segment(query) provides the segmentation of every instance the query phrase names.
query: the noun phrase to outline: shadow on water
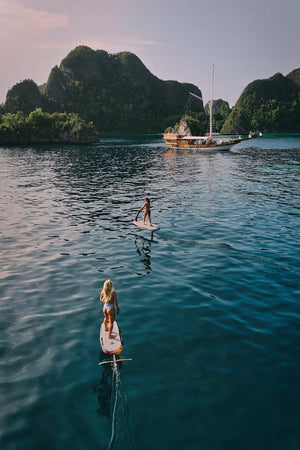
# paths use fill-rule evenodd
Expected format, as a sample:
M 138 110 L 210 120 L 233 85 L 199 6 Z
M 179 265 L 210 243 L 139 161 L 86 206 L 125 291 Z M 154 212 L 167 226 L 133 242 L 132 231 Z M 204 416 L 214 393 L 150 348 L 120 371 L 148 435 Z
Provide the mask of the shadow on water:
M 129 411 L 127 398 L 120 371 L 122 368 L 122 362 L 115 361 L 117 363 L 103 364 L 103 370 L 101 378 L 97 384 L 93 386 L 94 391 L 97 395 L 97 398 L 99 405 L 97 412 L 101 417 L 107 417 L 111 422 L 111 438 L 108 446 L 108 450 L 131 450 L 132 448 L 129 427 Z M 99 362 L 105 362 L 106 356 L 101 350 L 99 357 Z
M 99 404 L 99 408 L 97 409 L 97 413 L 101 416 L 105 417 L 110 418 L 110 408 L 112 392 L 113 374 L 112 366 L 107 364 L 103 366 L 103 370 L 101 379 L 93 386 L 93 390 L 97 395 L 97 399 Z M 100 352 L 99 360 L 102 361 L 102 352 Z

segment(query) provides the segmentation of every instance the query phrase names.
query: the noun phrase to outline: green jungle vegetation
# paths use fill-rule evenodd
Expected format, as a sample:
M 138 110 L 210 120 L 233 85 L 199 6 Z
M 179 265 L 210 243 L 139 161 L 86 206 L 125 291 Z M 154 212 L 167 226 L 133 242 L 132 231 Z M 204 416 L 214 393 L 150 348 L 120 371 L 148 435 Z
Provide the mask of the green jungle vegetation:
M 190 101 L 190 91 L 202 98 L 201 91 L 193 84 L 161 80 L 152 74 L 137 56 L 128 52 L 110 54 L 103 50 L 93 50 L 85 46 L 79 46 L 70 52 L 60 63 L 51 70 L 47 82 L 38 87 L 33 80 L 25 80 L 15 85 L 8 91 L 5 104 L 0 106 L 0 114 L 16 114 L 21 112 L 25 115 L 29 115 L 38 108 L 46 114 L 75 114 L 89 125 L 92 121 L 98 133 L 161 133 L 169 127 L 175 127 L 183 117 L 187 118 L 193 130 L 198 130 L 200 135 L 206 133 L 209 126 L 208 107 L 198 100 Z M 214 131 L 229 134 L 233 133 L 246 134 L 250 131 L 275 132 L 300 132 L 300 68 L 285 76 L 277 74 L 267 80 L 255 80 L 246 87 L 232 110 L 227 102 L 220 99 L 214 101 Z
M 0 142 L 7 144 L 20 144 L 31 143 L 35 144 L 42 143 L 71 143 L 73 144 L 92 143 L 97 141 L 97 136 L 95 128 L 93 124 L 88 124 L 76 114 L 72 113 L 44 113 L 40 107 L 26 115 L 21 111 L 14 113 L 5 113 L 0 116 Z
M 255 131 L 274 132 L 300 132 L 300 68 L 292 72 L 285 77 L 279 73 L 268 79 L 254 81 L 247 86 L 238 100 L 224 124 L 222 131 L 224 133 L 242 133 L 246 130 L 247 132 L 251 130 Z

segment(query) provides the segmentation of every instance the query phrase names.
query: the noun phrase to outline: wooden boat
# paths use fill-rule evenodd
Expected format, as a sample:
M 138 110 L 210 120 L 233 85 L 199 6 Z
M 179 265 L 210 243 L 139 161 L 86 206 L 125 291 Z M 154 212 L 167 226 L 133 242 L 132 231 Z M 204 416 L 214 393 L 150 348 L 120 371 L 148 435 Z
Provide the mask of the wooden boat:
M 210 150 L 230 150 L 231 147 L 241 142 L 249 140 L 258 137 L 262 137 L 261 133 L 258 135 L 249 135 L 248 137 L 242 138 L 241 136 L 234 138 L 235 137 L 217 136 L 212 135 L 206 136 L 184 136 L 177 134 L 169 133 L 165 133 L 163 137 L 167 146 L 171 149 L 194 149 L 207 151 Z
M 236 136 L 229 136 L 214 134 L 213 131 L 213 96 L 214 74 L 214 67 L 213 65 L 212 76 L 212 89 L 211 98 L 208 102 L 209 108 L 210 126 L 209 133 L 205 136 L 195 136 L 188 134 L 190 133 L 185 134 L 185 127 L 179 127 L 177 132 L 168 132 L 163 135 L 163 138 L 167 146 L 171 149 L 191 149 L 207 151 L 222 150 L 228 150 L 235 145 L 241 142 L 263 136 L 260 134 L 250 134 L 246 137 Z M 202 98 L 193 93 L 190 92 L 191 95 L 202 101 Z

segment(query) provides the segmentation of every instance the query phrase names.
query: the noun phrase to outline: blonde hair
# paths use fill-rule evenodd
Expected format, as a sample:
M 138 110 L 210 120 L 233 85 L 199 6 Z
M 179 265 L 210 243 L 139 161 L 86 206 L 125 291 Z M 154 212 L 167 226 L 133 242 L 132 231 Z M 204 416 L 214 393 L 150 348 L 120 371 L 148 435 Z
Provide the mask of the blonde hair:
M 113 285 L 112 281 L 109 279 L 104 282 L 102 291 L 103 293 L 103 301 L 106 303 L 110 301 L 113 291 L 114 293 Z

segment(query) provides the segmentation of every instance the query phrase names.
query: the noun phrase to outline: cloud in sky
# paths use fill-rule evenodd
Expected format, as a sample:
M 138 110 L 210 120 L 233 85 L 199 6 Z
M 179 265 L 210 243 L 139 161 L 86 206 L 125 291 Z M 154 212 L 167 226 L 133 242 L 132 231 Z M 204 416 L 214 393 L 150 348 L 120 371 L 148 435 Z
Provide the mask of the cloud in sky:
M 121 38 L 115 35 L 114 40 L 108 39 L 95 39 L 94 35 L 89 36 L 86 32 L 86 38 L 79 38 L 80 43 L 75 36 L 68 38 L 61 36 L 53 36 L 53 32 L 64 29 L 67 30 L 70 28 L 70 20 L 68 15 L 63 13 L 51 12 L 44 9 L 36 9 L 24 5 L 18 0 L 0 0 L 0 37 L 9 44 L 9 48 L 16 47 L 21 48 L 30 45 L 36 48 L 53 49 L 72 48 L 79 44 L 83 45 L 87 45 L 95 49 L 102 48 L 111 51 L 117 50 L 126 45 L 132 48 L 140 48 L 152 46 L 161 46 L 162 42 L 149 39 L 131 38 Z
M 121 42 L 122 44 L 142 46 L 165 46 L 165 44 L 161 42 L 153 40 L 132 39 L 131 39 L 121 39 Z
M 86 45 L 96 49 L 106 49 L 109 51 L 119 51 L 125 46 L 130 47 L 132 51 L 151 46 L 163 46 L 162 42 L 149 39 L 131 38 L 125 38 L 115 35 L 113 40 L 108 38 L 96 39 L 92 32 L 90 36 L 87 32 L 85 37 L 77 37 L 73 34 L 69 36 L 55 35 L 55 31 L 67 30 L 70 29 L 70 19 L 68 15 L 63 13 L 51 12 L 44 9 L 36 9 L 26 6 L 19 0 L 0 0 L 0 36 L 3 43 L 7 42 L 9 49 L 16 48 L 60 49 L 71 49 L 79 45 Z
M 102 49 L 112 53 L 130 51 L 136 54 L 153 74 L 160 78 L 195 83 L 204 92 L 210 92 L 210 69 L 212 62 L 217 66 L 216 81 L 222 77 L 229 82 L 228 89 L 222 87 L 220 83 L 216 82 L 216 95 L 229 101 L 232 106 L 247 84 L 255 79 L 268 77 L 277 72 L 287 73 L 298 67 L 299 41 L 299 23 L 300 5 L 299 0 L 287 0 L 289 6 L 284 8 L 281 0 L 226 0 L 189 0 L 185 2 L 170 0 L 72 0 L 0 0 L 0 103 L 4 102 L 6 93 L 15 83 L 30 77 L 38 84 L 44 83 L 53 67 L 60 64 L 61 60 L 78 45 L 86 45 L 94 49 Z
M 0 31 L 1 39 L 9 42 L 10 49 L 14 45 L 22 46 L 22 42 L 34 41 L 36 38 L 44 35 L 56 29 L 69 27 L 69 20 L 66 14 L 55 13 L 39 9 L 39 10 L 27 7 L 16 0 L 2 0 L 0 3 Z
M 29 77 L 39 84 L 45 82 L 53 66 L 60 63 L 61 59 L 78 45 L 86 45 L 94 49 L 103 49 L 109 52 L 115 53 L 120 51 L 127 50 L 139 53 L 146 48 L 163 47 L 162 43 L 157 40 L 132 35 L 128 36 L 123 36 L 118 27 L 111 33 L 104 27 L 105 21 L 102 10 L 101 19 L 96 32 L 94 24 L 98 17 L 94 9 L 83 9 L 81 16 L 76 9 L 62 9 L 66 4 L 62 4 L 61 11 L 54 2 L 40 1 L 27 2 L 20 0 L 0 0 L 0 60 L 5 62 L 2 67 L 0 78 L 0 103 L 4 102 L 7 91 L 16 83 Z M 83 16 L 87 22 L 84 27 L 80 21 Z M 99 3 L 95 2 L 94 7 L 99 7 Z M 90 11 L 94 11 L 94 18 Z
M 68 45 L 69 48 L 73 48 L 79 45 L 85 45 L 95 50 L 100 49 L 105 50 L 109 52 L 114 52 L 127 51 L 123 49 L 131 50 L 132 52 L 140 50 L 147 47 L 161 47 L 165 45 L 160 42 L 151 40 L 144 40 L 136 38 L 128 39 L 121 39 L 123 38 L 112 40 L 99 40 L 88 37 L 80 39 L 80 41 L 74 40 L 70 41 Z M 66 48 L 66 43 L 62 44 L 61 48 Z

